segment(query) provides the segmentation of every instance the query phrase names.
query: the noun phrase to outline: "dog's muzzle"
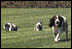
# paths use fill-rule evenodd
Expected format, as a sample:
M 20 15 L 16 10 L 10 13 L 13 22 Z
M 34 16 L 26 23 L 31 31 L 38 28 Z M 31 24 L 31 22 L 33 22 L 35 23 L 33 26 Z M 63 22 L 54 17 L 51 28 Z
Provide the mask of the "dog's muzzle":
M 57 24 L 61 23 L 57 21 L 56 24 Z

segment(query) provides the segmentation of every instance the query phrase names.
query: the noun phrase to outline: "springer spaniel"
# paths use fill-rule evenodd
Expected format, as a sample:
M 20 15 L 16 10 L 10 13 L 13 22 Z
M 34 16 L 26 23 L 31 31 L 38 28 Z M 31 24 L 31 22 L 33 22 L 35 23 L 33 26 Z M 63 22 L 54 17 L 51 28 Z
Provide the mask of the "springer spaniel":
M 41 31 L 42 29 L 42 22 L 39 21 L 35 24 L 34 31 L 36 30 L 37 31 Z
M 8 22 L 2 27 L 7 31 L 17 31 L 17 26 L 15 24 Z
M 53 28 L 52 29 L 54 34 L 54 41 L 57 42 L 60 40 L 60 36 L 63 31 L 67 32 L 66 33 L 66 39 L 68 39 L 68 25 L 66 17 L 60 15 L 56 15 L 54 16 L 50 19 L 50 21 L 49 26 Z

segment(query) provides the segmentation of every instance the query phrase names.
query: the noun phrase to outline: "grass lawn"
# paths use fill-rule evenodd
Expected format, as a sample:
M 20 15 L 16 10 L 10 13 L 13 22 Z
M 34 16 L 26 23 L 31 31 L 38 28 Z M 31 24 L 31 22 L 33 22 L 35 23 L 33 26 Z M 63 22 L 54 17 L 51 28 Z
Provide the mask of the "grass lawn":
M 1 48 L 71 48 L 71 40 L 67 41 L 63 41 L 56 43 L 54 43 L 53 38 L 53 34 L 52 29 L 46 24 L 48 24 L 51 17 L 58 14 L 65 16 L 68 20 L 68 34 L 69 32 L 68 36 L 69 34 L 69 39 L 71 39 L 71 8 L 1 8 Z M 15 31 L 7 32 L 3 29 L 3 25 L 7 22 L 12 22 L 18 26 L 18 31 Z M 37 21 L 42 21 L 43 25 L 43 31 L 36 31 L 32 30 L 34 29 L 34 26 Z M 66 38 L 65 33 L 64 31 L 61 35 L 61 39 L 65 39 Z

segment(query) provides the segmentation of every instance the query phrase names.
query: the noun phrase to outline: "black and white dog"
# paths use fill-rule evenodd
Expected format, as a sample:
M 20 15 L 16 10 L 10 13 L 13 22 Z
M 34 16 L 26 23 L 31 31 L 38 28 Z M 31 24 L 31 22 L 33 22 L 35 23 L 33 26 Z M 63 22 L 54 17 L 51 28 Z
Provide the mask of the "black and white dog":
M 39 21 L 35 24 L 34 31 L 41 31 L 42 29 L 42 22 Z
M 7 31 L 17 31 L 18 28 L 17 27 L 15 24 L 8 22 L 2 27 Z
M 54 16 L 50 19 L 50 21 L 49 26 L 53 28 L 52 29 L 54 34 L 54 41 L 57 42 L 60 40 L 60 36 L 63 31 L 67 32 L 66 33 L 66 39 L 68 39 L 68 25 L 66 17 L 60 15 L 56 15 Z

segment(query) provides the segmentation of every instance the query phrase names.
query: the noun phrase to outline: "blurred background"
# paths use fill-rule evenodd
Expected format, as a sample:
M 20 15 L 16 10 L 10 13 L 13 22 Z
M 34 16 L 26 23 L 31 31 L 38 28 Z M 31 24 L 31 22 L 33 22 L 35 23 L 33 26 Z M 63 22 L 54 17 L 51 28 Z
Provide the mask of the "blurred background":
M 71 1 L 1 1 L 1 8 L 70 8 L 71 6 Z

